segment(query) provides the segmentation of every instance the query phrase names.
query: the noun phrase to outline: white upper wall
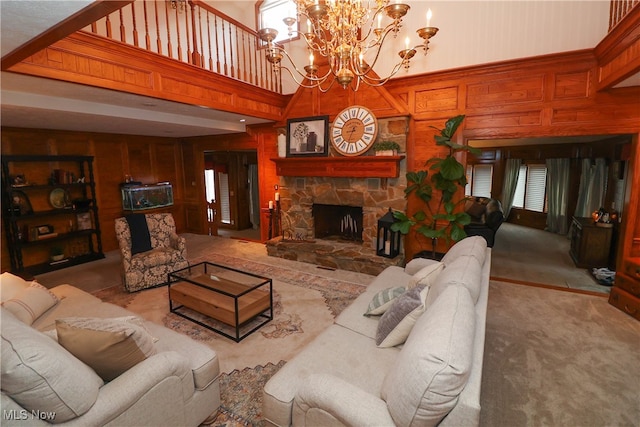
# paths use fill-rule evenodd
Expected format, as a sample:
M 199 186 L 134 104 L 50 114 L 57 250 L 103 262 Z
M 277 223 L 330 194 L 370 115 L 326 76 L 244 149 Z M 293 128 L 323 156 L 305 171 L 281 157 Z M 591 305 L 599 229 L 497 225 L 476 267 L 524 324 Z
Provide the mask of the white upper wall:
M 377 64 L 374 68 L 380 75 L 386 75 L 398 58 L 397 52 L 404 47 L 405 36 L 409 35 L 413 46 L 419 42 L 416 30 L 426 25 L 426 9 L 431 8 L 433 14 L 431 25 L 439 28 L 439 32 L 431 41 L 429 53 L 426 57 L 419 51 L 411 62 L 411 67 L 407 74 L 403 69 L 396 76 L 412 75 L 473 65 L 575 50 L 594 48 L 607 34 L 610 0 L 451 0 L 421 1 L 405 1 L 412 8 L 403 20 L 404 26 L 396 39 L 387 39 L 380 58 L 393 58 Z M 252 28 L 255 26 L 255 0 L 239 1 L 214 1 L 212 5 L 237 20 Z M 295 57 L 299 67 L 306 66 L 308 54 L 303 41 L 299 40 L 284 46 Z M 284 85 L 286 93 L 293 93 L 297 88 L 284 73 L 284 79 L 290 80 Z

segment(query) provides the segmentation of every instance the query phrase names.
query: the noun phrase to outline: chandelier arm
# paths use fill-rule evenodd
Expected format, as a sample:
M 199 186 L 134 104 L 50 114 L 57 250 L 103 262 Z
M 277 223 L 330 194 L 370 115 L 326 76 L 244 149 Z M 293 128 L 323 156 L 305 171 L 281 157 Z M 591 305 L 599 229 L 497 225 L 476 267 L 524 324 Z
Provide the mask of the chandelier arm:
M 363 42 L 367 40 L 371 35 L 372 31 L 375 34 L 378 29 L 380 34 L 386 34 L 395 27 L 395 20 L 384 28 L 374 27 L 376 19 L 378 15 L 383 13 L 384 9 L 384 5 L 377 9 L 372 18 L 366 36 L 359 39 Z M 375 39 L 370 41 L 375 42 L 372 44 L 366 44 L 365 47 L 367 50 L 379 44 L 382 44 L 382 39 L 377 35 Z M 401 26 L 401 22 L 399 22 L 398 30 Z
M 319 88 L 321 83 L 325 81 L 328 76 L 325 76 L 325 80 L 310 80 L 314 83 L 310 84 L 305 84 L 304 82 L 304 78 L 308 78 L 306 75 L 302 80 L 298 80 L 295 75 L 289 68 L 285 66 L 280 65 L 278 66 L 279 70 L 286 70 L 287 72 L 296 83 L 299 86 L 305 88 L 314 88 L 318 87 Z M 298 74 L 300 74 L 299 71 Z M 296 71 L 297 73 L 297 68 Z
M 384 34 L 382 40 L 381 38 L 380 44 L 376 52 L 376 54 L 373 61 L 369 66 L 367 70 L 362 73 L 357 73 L 358 67 L 353 66 L 353 68 L 356 72 L 356 75 L 364 75 L 368 73 L 376 64 L 378 59 L 381 52 L 382 45 L 383 45 L 385 41 L 387 36 L 390 34 L 390 30 L 387 30 Z M 402 59 L 399 64 L 394 65 L 399 68 L 404 62 L 406 58 L 402 58 Z
M 303 72 L 298 68 L 293 60 L 289 54 L 283 48 L 277 47 L 278 50 L 286 57 L 288 61 L 296 72 L 301 76 L 311 81 L 319 81 L 324 82 L 329 76 L 334 74 L 332 68 L 329 69 L 326 74 L 320 77 L 314 77 L 307 74 Z M 278 66 L 285 69 L 295 78 L 292 72 L 288 67 L 284 66 L 280 63 Z

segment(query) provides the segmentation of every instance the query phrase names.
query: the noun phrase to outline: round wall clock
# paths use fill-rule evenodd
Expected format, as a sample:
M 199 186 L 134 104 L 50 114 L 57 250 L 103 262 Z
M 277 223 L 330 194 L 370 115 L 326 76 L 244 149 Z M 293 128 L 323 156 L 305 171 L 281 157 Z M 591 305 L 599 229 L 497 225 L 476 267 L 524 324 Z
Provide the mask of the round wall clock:
M 378 126 L 377 121 L 374 115 L 368 108 L 361 106 L 351 106 L 340 112 L 336 117 L 331 127 L 331 142 L 336 151 L 345 156 L 357 156 L 362 154 L 371 148 L 376 138 L 378 130 Z

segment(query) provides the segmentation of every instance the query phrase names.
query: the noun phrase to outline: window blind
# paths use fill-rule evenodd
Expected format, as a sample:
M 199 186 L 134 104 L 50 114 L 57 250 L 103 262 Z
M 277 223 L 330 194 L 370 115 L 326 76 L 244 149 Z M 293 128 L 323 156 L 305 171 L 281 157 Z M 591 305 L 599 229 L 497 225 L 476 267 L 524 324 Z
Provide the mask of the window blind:
M 547 169 L 545 165 L 528 165 L 527 180 L 525 196 L 525 209 L 544 213 L 546 192 L 546 181 Z
M 491 197 L 491 193 L 492 175 L 493 165 L 474 165 L 473 172 L 472 188 L 471 190 L 472 196 L 477 197 Z
M 524 208 L 525 193 L 527 177 L 527 165 L 521 165 L 519 171 L 518 180 L 516 186 L 513 203 L 513 207 Z
M 227 224 L 231 224 L 230 201 L 229 195 L 228 174 L 220 172 L 218 174 L 218 181 L 220 192 L 219 196 L 220 200 L 220 216 L 221 222 Z

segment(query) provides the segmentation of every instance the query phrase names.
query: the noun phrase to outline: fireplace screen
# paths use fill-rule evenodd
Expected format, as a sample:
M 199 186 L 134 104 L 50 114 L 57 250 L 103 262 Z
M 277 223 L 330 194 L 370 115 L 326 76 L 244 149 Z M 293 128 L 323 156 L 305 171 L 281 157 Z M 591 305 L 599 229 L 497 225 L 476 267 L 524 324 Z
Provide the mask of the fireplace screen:
M 325 238 L 334 237 L 352 241 L 362 241 L 363 207 L 358 207 L 339 205 L 313 204 L 312 209 L 312 214 L 314 218 L 314 233 L 316 238 Z

